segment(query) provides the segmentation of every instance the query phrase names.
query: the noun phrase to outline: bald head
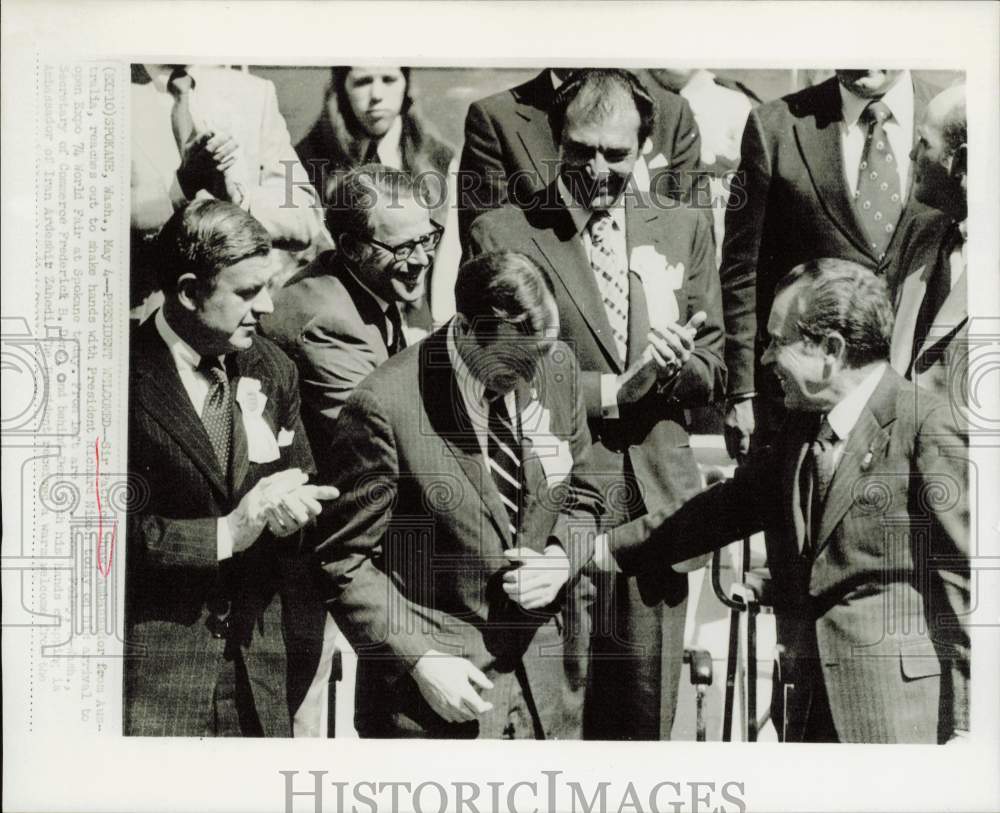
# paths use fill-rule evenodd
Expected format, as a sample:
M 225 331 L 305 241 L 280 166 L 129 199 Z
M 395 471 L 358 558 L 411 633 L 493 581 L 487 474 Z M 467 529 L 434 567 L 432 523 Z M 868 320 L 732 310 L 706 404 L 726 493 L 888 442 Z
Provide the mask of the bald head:
M 942 91 L 929 103 L 923 119 L 917 127 L 917 139 L 910 156 L 914 163 L 914 196 L 921 202 L 941 210 L 959 220 L 965 219 L 967 208 L 967 138 L 965 85 L 958 85 Z

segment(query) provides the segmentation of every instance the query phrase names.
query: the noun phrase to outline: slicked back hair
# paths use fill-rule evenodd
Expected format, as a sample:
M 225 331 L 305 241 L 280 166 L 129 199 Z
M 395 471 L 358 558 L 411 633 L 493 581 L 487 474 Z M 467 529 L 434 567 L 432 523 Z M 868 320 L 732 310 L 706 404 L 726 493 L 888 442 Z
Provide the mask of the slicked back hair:
M 157 236 L 157 273 L 162 290 L 166 293 L 173 293 L 181 276 L 190 273 L 197 277 L 204 290 L 210 290 L 215 277 L 225 268 L 251 257 L 266 257 L 272 246 L 271 238 L 264 226 L 250 214 L 235 204 L 211 198 L 194 200 L 183 208 L 175 211 Z
M 374 236 L 370 218 L 377 203 L 388 207 L 397 206 L 402 198 L 420 198 L 411 176 L 408 172 L 392 168 L 382 164 L 371 163 L 360 166 L 344 174 L 332 178 L 328 191 L 328 201 L 326 209 L 326 222 L 331 235 L 337 242 L 344 235 L 357 239 L 365 239 Z
M 777 285 L 775 296 L 798 283 L 802 283 L 797 292 L 797 314 L 796 327 L 803 336 L 818 343 L 834 331 L 845 339 L 845 361 L 848 366 L 857 369 L 871 363 L 888 360 L 894 321 L 893 310 L 884 280 L 859 264 L 839 258 L 819 258 L 794 267 Z
M 580 115 L 587 119 L 600 119 L 610 114 L 622 100 L 631 99 L 639 115 L 640 122 L 637 137 L 639 152 L 655 126 L 655 102 L 637 76 L 631 72 L 623 69 L 588 68 L 574 71 L 558 89 L 549 114 L 549 120 L 556 145 L 562 142 L 568 110 L 575 116 Z

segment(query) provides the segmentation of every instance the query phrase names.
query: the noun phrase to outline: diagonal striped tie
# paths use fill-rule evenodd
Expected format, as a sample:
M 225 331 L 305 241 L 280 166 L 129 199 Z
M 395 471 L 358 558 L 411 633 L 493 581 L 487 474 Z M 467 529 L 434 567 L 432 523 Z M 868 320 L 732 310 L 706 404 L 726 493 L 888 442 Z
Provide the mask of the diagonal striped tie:
M 491 474 L 507 512 L 511 537 L 516 542 L 521 501 L 521 469 L 520 446 L 516 438 L 515 430 L 505 403 L 505 396 L 487 391 L 486 396 L 489 402 L 487 429 L 487 456 Z
M 627 360 L 628 338 L 628 284 L 627 271 L 610 242 L 605 239 L 613 227 L 612 217 L 609 211 L 595 212 L 588 225 L 593 249 L 591 253 L 591 264 L 605 307 L 615 344 L 623 366 Z

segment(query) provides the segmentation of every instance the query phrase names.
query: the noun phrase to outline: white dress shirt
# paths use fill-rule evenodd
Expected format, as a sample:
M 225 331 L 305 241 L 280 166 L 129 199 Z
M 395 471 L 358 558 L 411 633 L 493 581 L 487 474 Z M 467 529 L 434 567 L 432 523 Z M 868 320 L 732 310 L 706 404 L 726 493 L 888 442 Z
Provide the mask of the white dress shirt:
M 594 247 L 588 227 L 595 211 L 586 208 L 577 203 L 563 182 L 561 177 L 557 181 L 557 187 L 562 200 L 570 214 L 577 233 L 582 239 L 588 261 L 592 264 Z M 611 227 L 606 233 L 605 241 L 620 259 L 627 269 L 628 259 L 627 248 L 625 203 L 623 194 L 609 210 L 612 218 Z M 608 419 L 617 419 L 619 415 L 617 375 L 613 374 L 602 374 L 600 380 L 602 416 Z
M 211 384 L 207 376 L 197 369 L 202 357 L 170 327 L 165 318 L 162 307 L 156 311 L 154 320 L 157 331 L 167 347 L 173 360 L 182 383 L 196 413 L 200 419 Z M 226 517 L 219 517 L 217 524 L 217 558 L 221 560 L 230 558 L 233 554 L 233 541 Z M 224 364 L 224 356 L 219 356 L 219 361 Z M 234 426 L 234 431 L 238 431 L 238 427 Z
M 458 350 L 456 340 L 457 323 L 452 321 L 447 332 L 446 344 L 450 362 L 456 378 L 464 407 L 474 430 L 486 465 L 489 466 L 487 442 L 489 403 L 485 397 L 486 386 L 472 372 L 465 363 Z M 513 390 L 505 396 L 504 401 L 511 419 L 513 431 L 516 439 L 521 440 L 521 422 L 517 416 L 516 394 Z
M 894 84 L 881 99 L 888 107 L 892 114 L 883 124 L 894 156 L 900 183 L 900 196 L 905 201 L 910 168 L 909 155 L 913 144 L 914 102 L 912 78 L 909 71 L 903 71 Z M 845 179 L 852 195 L 857 190 L 861 159 L 864 149 L 868 128 L 865 124 L 858 122 L 862 113 L 872 100 L 858 97 L 838 83 L 842 103 L 841 140 Z
M 835 471 L 843 455 L 846 444 L 864 409 L 879 383 L 887 367 L 886 363 L 882 362 L 874 365 L 858 385 L 830 410 L 825 418 L 838 438 L 833 445 L 833 470 Z

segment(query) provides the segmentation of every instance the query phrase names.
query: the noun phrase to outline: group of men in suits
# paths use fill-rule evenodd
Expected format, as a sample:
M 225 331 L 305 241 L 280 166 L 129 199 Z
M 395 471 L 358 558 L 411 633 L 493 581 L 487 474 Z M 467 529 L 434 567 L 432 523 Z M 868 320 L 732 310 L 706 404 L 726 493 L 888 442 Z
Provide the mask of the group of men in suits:
M 456 286 L 456 317 L 418 344 L 407 348 L 398 308 L 421 295 L 441 235 L 407 173 L 374 164 L 349 172 L 325 216 L 336 246 L 269 293 L 268 232 L 236 204 L 199 200 L 176 212 L 157 237 L 165 305 L 136 334 L 132 371 L 130 471 L 149 480 L 150 503 L 135 515 L 129 548 L 129 641 L 136 653 L 125 669 L 128 733 L 278 735 L 326 684 L 336 624 L 360 655 L 355 725 L 363 736 L 669 739 L 681 670 L 688 573 L 713 547 L 764 529 L 777 600 L 785 705 L 775 711 L 786 740 L 945 741 L 968 729 L 968 533 L 963 442 L 946 405 L 887 367 L 909 353 L 903 374 L 915 378 L 953 344 L 962 327 L 941 331 L 963 276 L 951 226 L 965 215 L 964 96 L 949 90 L 925 110 L 918 82 L 900 71 L 843 71 L 825 83 L 755 109 L 747 122 L 718 271 L 710 212 L 692 205 L 699 137 L 686 100 L 625 70 L 551 71 L 470 107 L 459 183 L 465 257 Z M 732 482 L 706 491 L 689 445 L 689 411 L 727 397 L 729 445 L 745 463 Z M 891 301 L 916 314 L 912 330 L 893 320 Z M 947 290 L 936 277 L 943 251 L 951 273 Z M 943 504 L 925 498 L 938 485 L 954 498 Z

